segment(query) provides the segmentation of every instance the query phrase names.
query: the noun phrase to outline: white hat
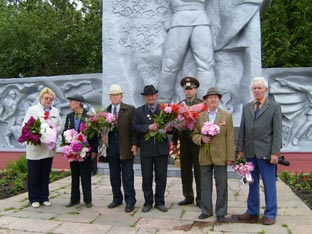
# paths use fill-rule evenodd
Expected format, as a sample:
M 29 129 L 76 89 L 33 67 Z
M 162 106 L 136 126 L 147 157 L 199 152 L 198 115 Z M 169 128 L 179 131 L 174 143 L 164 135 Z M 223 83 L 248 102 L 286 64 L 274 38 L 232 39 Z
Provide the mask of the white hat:
M 109 92 L 109 95 L 116 94 L 123 94 L 123 92 L 121 86 L 116 84 L 112 84 L 114 85 L 111 85 Z

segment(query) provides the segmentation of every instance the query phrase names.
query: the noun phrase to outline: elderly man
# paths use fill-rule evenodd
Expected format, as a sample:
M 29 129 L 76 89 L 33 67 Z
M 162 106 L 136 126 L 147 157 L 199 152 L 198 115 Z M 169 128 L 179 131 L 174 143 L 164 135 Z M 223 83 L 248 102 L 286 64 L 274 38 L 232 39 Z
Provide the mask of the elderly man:
M 231 165 L 235 157 L 234 130 L 232 116 L 229 112 L 219 108 L 220 100 L 223 96 L 214 88 L 210 88 L 207 93 L 203 98 L 208 106 L 208 112 L 202 112 L 195 126 L 192 136 L 194 143 L 200 146 L 199 162 L 201 166 L 201 190 L 202 188 L 201 197 L 201 207 L 202 213 L 199 217 L 199 219 L 206 219 L 213 215 L 212 194 L 212 185 L 213 171 L 215 176 L 217 196 L 216 208 L 217 222 L 224 222 L 227 212 L 228 196 L 227 173 L 227 165 Z M 209 121 L 220 127 L 220 133 L 215 136 L 202 135 L 201 130 L 204 124 Z
M 124 197 L 126 203 L 125 212 L 129 213 L 134 210 L 136 202 L 134 184 L 134 180 L 133 161 L 134 157 L 137 153 L 136 139 L 134 134 L 131 130 L 132 126 L 132 119 L 135 108 L 122 102 L 123 92 L 119 85 L 114 84 L 110 87 L 109 94 L 111 104 L 107 107 L 107 111 L 115 115 L 118 125 L 109 133 L 108 142 L 107 155 L 110 172 L 110 180 L 113 193 L 113 201 L 108 206 L 109 209 L 114 208 L 122 204 L 123 199 L 123 195 L 121 191 L 121 182 L 123 183 Z
M 174 130 L 172 138 L 173 145 L 176 147 L 179 139 L 180 141 L 180 151 L 181 155 L 180 160 L 182 185 L 183 195 L 185 199 L 177 204 L 181 206 L 195 203 L 194 202 L 193 181 L 193 167 L 194 169 L 194 174 L 196 185 L 196 203 L 199 207 L 201 203 L 200 167 L 198 159 L 199 151 L 199 147 L 193 143 L 190 130 L 186 130 L 180 131 Z M 192 77 L 184 77 L 180 83 L 184 90 L 185 98 L 182 102 L 184 102 L 188 106 L 190 106 L 201 103 L 204 101 L 196 97 L 197 89 L 200 85 L 197 79 Z
M 254 182 L 249 184 L 249 193 L 247 203 L 247 211 L 239 217 L 242 220 L 258 219 L 260 211 L 259 178 L 261 176 L 264 185 L 265 201 L 264 221 L 262 222 L 266 225 L 271 225 L 275 223 L 277 212 L 277 202 L 276 179 L 275 175 L 276 165 L 278 162 L 278 158 L 282 144 L 282 117 L 280 105 L 266 98 L 266 94 L 268 90 L 268 85 L 266 80 L 262 77 L 257 77 L 253 79 L 252 86 L 252 91 L 254 96 L 254 100 L 243 107 L 241 122 L 237 146 L 237 158 L 246 157 L 247 161 L 252 162 L 254 166 L 254 169 L 251 174 Z
M 159 131 L 158 126 L 154 122 L 152 117 L 154 114 L 159 115 L 160 113 L 160 107 L 157 103 L 157 94 L 158 92 L 153 85 L 146 85 L 142 94 L 146 103 L 146 104 L 136 109 L 134 114 L 133 127 L 134 131 L 138 133 L 138 141 L 140 149 L 140 153 L 142 176 L 142 185 L 145 202 L 141 212 L 149 212 L 152 208 L 152 206 L 155 200 L 155 208 L 163 212 L 167 212 L 167 209 L 165 205 L 164 193 L 165 193 L 167 178 L 167 173 L 169 149 L 169 144 L 167 136 L 164 140 L 154 142 L 153 138 L 145 141 L 145 136 L 148 131 Z M 153 195 L 153 172 L 155 176 L 156 188 L 155 198 Z

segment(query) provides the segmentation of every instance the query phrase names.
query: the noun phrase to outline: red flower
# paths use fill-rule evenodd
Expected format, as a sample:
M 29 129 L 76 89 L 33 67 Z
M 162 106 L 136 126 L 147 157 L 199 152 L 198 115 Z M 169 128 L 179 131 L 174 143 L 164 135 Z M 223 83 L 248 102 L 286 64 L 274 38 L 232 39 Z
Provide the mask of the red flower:
M 179 112 L 179 105 L 177 104 L 171 104 L 171 107 L 174 113 L 178 114 Z
M 49 112 L 47 111 L 46 110 L 44 114 L 44 118 L 46 121 L 49 117 Z
M 65 173 L 65 170 L 63 169 L 62 168 L 61 173 Z
M 161 104 L 160 105 L 160 109 L 163 110 L 165 109 L 166 106 L 167 108 L 168 104 L 163 103 Z
M 305 182 L 307 182 L 307 177 L 305 175 L 303 178 L 304 183 Z
M 199 118 L 199 113 L 197 112 L 191 112 L 193 118 L 196 120 Z
M 84 142 L 84 138 L 80 133 L 77 138 L 80 142 Z

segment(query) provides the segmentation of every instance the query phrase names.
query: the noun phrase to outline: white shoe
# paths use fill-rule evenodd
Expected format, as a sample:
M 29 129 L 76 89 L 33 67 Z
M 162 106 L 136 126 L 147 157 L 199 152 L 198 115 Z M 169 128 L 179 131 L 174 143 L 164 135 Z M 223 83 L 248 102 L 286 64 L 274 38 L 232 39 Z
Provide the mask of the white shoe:
M 50 201 L 45 201 L 44 203 L 43 201 L 43 206 L 51 206 L 52 205 Z
M 34 202 L 31 204 L 33 208 L 39 208 L 40 207 L 40 203 L 38 202 Z

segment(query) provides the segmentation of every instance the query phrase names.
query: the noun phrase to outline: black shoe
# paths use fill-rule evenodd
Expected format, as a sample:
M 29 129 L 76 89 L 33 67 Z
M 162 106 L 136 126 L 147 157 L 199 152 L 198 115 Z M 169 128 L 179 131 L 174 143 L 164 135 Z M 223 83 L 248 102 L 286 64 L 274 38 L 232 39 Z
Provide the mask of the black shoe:
M 91 208 L 93 206 L 92 203 L 86 203 L 86 208 Z
M 206 219 L 212 216 L 212 215 L 205 214 L 201 214 L 198 218 L 199 219 Z
M 130 213 L 134 211 L 135 207 L 134 205 L 126 205 L 125 210 L 126 213 Z
M 179 202 L 178 203 L 179 206 L 183 206 L 195 203 L 192 201 L 188 201 L 185 199 Z
M 108 205 L 109 210 L 110 209 L 115 208 L 121 205 L 123 203 L 119 203 L 114 201 L 112 202 Z
M 150 205 L 144 205 L 142 209 L 142 212 L 145 213 L 149 212 L 152 208 L 152 206 Z
M 155 205 L 155 208 L 162 212 L 166 212 L 169 210 L 163 205 Z
M 78 202 L 70 202 L 65 205 L 66 207 L 70 207 L 80 204 L 79 200 Z
M 225 222 L 225 216 L 217 216 L 217 222 Z

